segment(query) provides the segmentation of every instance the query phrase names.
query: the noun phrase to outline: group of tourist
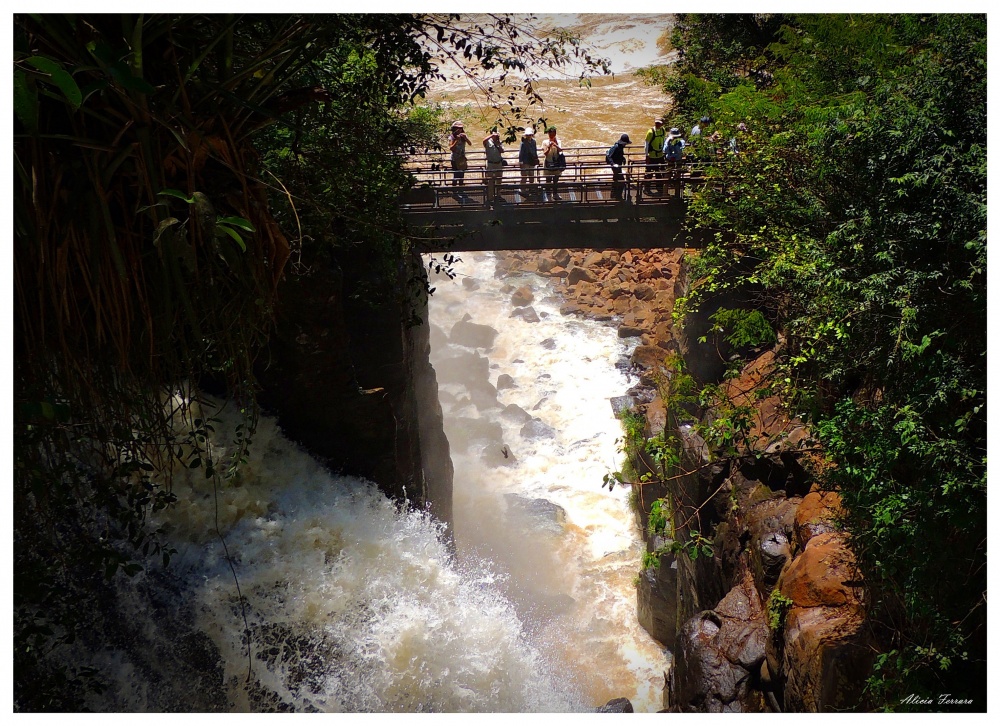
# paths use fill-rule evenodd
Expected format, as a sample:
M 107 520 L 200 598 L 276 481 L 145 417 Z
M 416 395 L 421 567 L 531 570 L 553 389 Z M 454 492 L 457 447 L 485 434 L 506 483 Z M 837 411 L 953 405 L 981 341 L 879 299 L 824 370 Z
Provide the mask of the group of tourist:
M 541 144 L 542 159 L 540 163 L 534 128 L 524 128 L 518 156 L 521 182 L 520 190 L 525 197 L 561 201 L 557 188 L 558 181 L 566 166 L 566 159 L 555 126 L 546 129 L 547 138 Z M 665 118 L 656 118 L 645 136 L 645 173 L 643 177 L 643 188 L 646 194 L 662 194 L 665 181 L 676 176 L 677 167 L 684 160 L 685 138 L 677 127 L 665 129 Z M 486 156 L 486 203 L 491 204 L 505 203 L 499 191 L 504 168 L 507 164 L 499 133 L 494 128 L 482 141 Z M 448 139 L 453 175 L 452 186 L 462 186 L 468 169 L 467 148 L 471 143 L 460 120 L 452 124 Z M 610 165 L 613 177 L 612 196 L 621 201 L 628 201 L 624 169 L 626 162 L 625 147 L 632 143 L 628 134 L 623 134 L 606 152 L 606 161 Z M 706 134 L 710 119 L 704 116 L 691 130 L 689 137 L 692 141 L 706 140 L 700 147 L 705 154 L 713 155 L 719 133 Z M 538 168 L 541 164 L 544 182 L 540 189 L 538 182 Z

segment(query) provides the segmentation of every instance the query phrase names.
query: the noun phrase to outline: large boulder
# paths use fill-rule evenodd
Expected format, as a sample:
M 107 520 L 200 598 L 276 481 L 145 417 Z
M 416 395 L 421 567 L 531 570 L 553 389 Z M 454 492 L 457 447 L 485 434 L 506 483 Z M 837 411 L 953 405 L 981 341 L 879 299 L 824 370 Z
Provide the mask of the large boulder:
M 487 325 L 476 324 L 465 318 L 455 323 L 450 332 L 449 338 L 452 343 L 473 348 L 491 349 L 499 332 Z
M 511 304 L 515 307 L 522 307 L 530 305 L 534 300 L 534 294 L 529 286 L 525 285 L 515 290 L 511 298 Z
M 475 353 L 462 352 L 438 359 L 433 366 L 441 383 L 454 383 L 469 384 L 488 379 L 489 375 L 489 359 Z
M 757 712 L 763 709 L 763 697 L 753 686 L 756 675 L 764 661 L 768 630 L 764 618 L 764 610 L 749 573 L 745 570 L 740 582 L 730 590 L 714 609 L 700 612 L 686 622 L 679 633 L 671 682 L 674 692 L 671 699 L 675 709 L 685 712 Z
M 566 512 L 562 507 L 548 500 L 541 498 L 531 498 L 513 493 L 506 493 L 504 497 L 508 511 L 508 518 L 512 518 L 516 524 L 523 527 L 532 534 L 541 533 L 557 536 L 563 533 L 566 522 Z
M 839 606 L 858 603 L 860 593 L 857 570 L 853 553 L 848 546 L 845 535 L 836 531 L 818 535 L 809 540 L 803 552 L 794 559 L 782 575 L 779 584 L 782 594 L 791 599 L 796 607 Z
M 567 283 L 569 285 L 574 285 L 582 281 L 592 283 L 596 281 L 596 277 L 588 268 L 575 266 L 568 270 Z
M 621 697 L 609 701 L 603 706 L 597 709 L 597 713 L 633 713 L 634 711 L 632 704 L 627 698 Z
M 517 307 L 510 313 L 509 317 L 518 317 L 529 323 L 536 323 L 540 320 L 539 316 L 532 306 L 528 305 L 527 306 Z
M 791 560 L 795 514 L 801 502 L 798 498 L 787 498 L 778 496 L 750 503 L 745 507 L 744 524 L 749 534 L 748 549 L 751 569 L 756 587 L 762 598 L 766 599 L 778 581 L 784 567 Z
M 796 607 L 789 612 L 785 626 L 781 669 L 785 677 L 783 711 L 806 712 L 829 712 L 854 711 L 858 709 L 867 675 L 871 669 L 875 652 L 867 641 L 861 611 L 851 607 Z
M 555 438 L 556 434 L 555 430 L 550 426 L 539 419 L 534 418 L 522 426 L 520 430 L 520 435 L 527 439 L 532 439 L 545 438 L 550 439 Z
M 796 513 L 794 525 L 796 537 L 800 548 L 804 548 L 811 539 L 818 535 L 837 531 L 835 520 L 843 515 L 841 499 L 837 492 L 829 491 L 811 491 L 803 499 Z

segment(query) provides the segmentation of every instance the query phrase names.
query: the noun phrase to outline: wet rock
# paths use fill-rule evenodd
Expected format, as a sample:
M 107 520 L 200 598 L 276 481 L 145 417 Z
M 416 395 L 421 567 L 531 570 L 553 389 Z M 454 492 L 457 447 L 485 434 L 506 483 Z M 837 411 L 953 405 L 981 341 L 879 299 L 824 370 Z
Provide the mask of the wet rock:
M 656 292 L 652 286 L 647 283 L 637 283 L 633 290 L 633 295 L 640 300 L 649 300 L 653 298 Z
M 840 495 L 836 492 L 812 491 L 805 496 L 796 512 L 794 524 L 796 538 L 800 548 L 804 548 L 810 539 L 818 535 L 836 531 L 835 518 L 843 515 Z
M 508 374 L 500 374 L 498 377 L 496 387 L 497 391 L 515 388 L 516 384 L 513 378 Z
M 618 333 L 619 338 L 638 337 L 643 334 L 643 330 L 637 327 L 622 324 L 624 325 L 619 326 Z
M 616 417 L 625 411 L 631 410 L 636 404 L 636 400 L 631 396 L 626 395 L 622 396 L 612 397 L 609 401 L 613 412 Z
M 560 313 L 565 316 L 570 315 L 577 315 L 583 313 L 585 309 L 581 304 L 574 302 L 568 302 L 561 305 L 559 309 Z
M 645 370 L 652 369 L 660 364 L 664 360 L 665 354 L 664 350 L 657 346 L 643 346 L 641 345 L 636 348 L 631 357 L 631 363 L 635 366 Z
M 518 317 L 529 323 L 537 323 L 540 319 L 534 308 L 530 306 L 517 307 L 511 312 L 509 317 Z
M 606 261 L 605 253 L 596 251 L 589 254 L 582 262 L 582 266 L 587 268 L 596 267 L 601 267 Z
M 439 359 L 434 364 L 434 368 L 441 383 L 457 383 L 468 384 L 480 380 L 486 380 L 489 376 L 489 359 L 476 353 L 463 352 Z
M 637 619 L 641 626 L 655 639 L 671 650 L 675 647 L 677 628 L 677 564 L 673 554 L 665 553 L 660 555 L 660 567 L 648 567 L 640 573 L 637 588 Z
M 569 273 L 564 267 L 560 266 L 556 266 L 549 271 L 549 275 L 553 277 L 562 278 L 566 278 Z
M 784 690 L 784 710 L 788 712 L 831 712 L 857 709 L 867 675 L 870 671 L 875 651 L 868 645 L 862 626 L 863 618 L 858 610 L 849 608 L 812 607 L 808 608 L 793 608 L 787 616 L 781 669 L 786 678 Z
M 451 342 L 468 347 L 489 349 L 493 347 L 498 332 L 490 326 L 473 323 L 464 319 L 455 323 L 449 335 Z
M 469 277 L 463 277 L 462 282 L 463 288 L 469 291 L 474 291 L 479 290 L 481 286 L 479 281 L 473 278 Z
M 440 326 L 430 323 L 429 326 L 429 338 L 431 350 L 436 351 L 444 350 L 448 343 L 448 338 L 447 334 Z
M 523 307 L 531 304 L 534 300 L 534 295 L 530 287 L 526 286 L 523 286 L 515 290 L 511 298 L 511 304 L 515 307 Z
M 571 253 L 566 249 L 559 249 L 553 251 L 551 255 L 552 260 L 559 266 L 566 268 L 571 260 Z
M 542 255 L 537 260 L 537 269 L 539 273 L 547 274 L 557 265 L 551 257 Z
M 538 531 L 560 536 L 563 532 L 566 521 L 566 512 L 562 507 L 548 500 L 541 498 L 530 498 L 514 493 L 506 493 L 504 497 L 510 513 L 514 515 L 519 524 L 523 525 L 531 532 Z
M 487 380 L 478 380 L 466 384 L 466 386 L 473 404 L 481 411 L 487 409 L 500 407 L 497 396 L 497 389 Z
M 508 445 L 502 444 L 499 446 L 493 444 L 483 449 L 481 459 L 484 464 L 490 468 L 509 467 L 516 466 L 518 460 Z
M 575 266 L 569 269 L 567 279 L 567 284 L 572 285 L 585 281 L 585 282 L 592 283 L 596 281 L 595 275 L 588 268 Z
M 791 599 L 796 607 L 835 606 L 858 604 L 858 577 L 854 555 L 847 545 L 846 536 L 838 532 L 819 534 L 809 540 L 803 552 L 795 558 L 782 575 L 779 584 L 782 594 Z
M 603 706 L 597 709 L 597 713 L 633 713 L 634 711 L 632 704 L 627 698 L 617 698 L 609 701 Z
M 796 498 L 773 497 L 766 487 L 750 489 L 745 495 L 745 526 L 749 536 L 748 546 L 749 562 L 757 589 L 762 598 L 767 598 L 776 584 L 785 565 L 791 558 L 791 543 L 794 531 L 794 519 L 801 500 Z M 753 501 L 759 495 L 768 495 L 767 500 Z M 743 496 L 740 492 L 736 492 L 737 502 Z
M 541 341 L 541 345 L 544 349 L 549 350 L 554 350 L 557 345 L 556 340 L 552 338 L 548 338 Z
M 520 430 L 520 435 L 527 439 L 537 439 L 542 438 L 551 439 L 555 438 L 556 434 L 555 430 L 550 426 L 539 419 L 534 418 L 522 426 Z
M 532 415 L 526 411 L 521 407 L 516 404 L 510 404 L 504 408 L 500 415 L 505 419 L 518 423 L 525 423 L 533 419 Z
M 547 402 L 548 398 L 546 395 L 545 397 L 541 398 L 532 408 L 532 410 L 538 410 Z

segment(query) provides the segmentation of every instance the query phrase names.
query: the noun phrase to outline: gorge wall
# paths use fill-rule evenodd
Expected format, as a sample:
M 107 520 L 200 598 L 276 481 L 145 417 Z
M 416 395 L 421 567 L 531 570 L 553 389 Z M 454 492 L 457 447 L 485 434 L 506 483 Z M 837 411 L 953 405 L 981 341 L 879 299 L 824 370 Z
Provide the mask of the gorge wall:
M 388 496 L 428 509 L 442 522 L 450 522 L 453 470 L 437 395 L 437 381 L 429 360 L 430 346 L 424 269 L 418 255 L 407 260 L 392 275 L 376 268 L 360 253 L 312 259 L 306 272 L 287 276 L 280 291 L 274 335 L 257 365 L 261 404 L 276 415 L 283 430 L 336 472 L 371 479 Z M 412 295 L 399 295 L 399 291 L 412 290 Z

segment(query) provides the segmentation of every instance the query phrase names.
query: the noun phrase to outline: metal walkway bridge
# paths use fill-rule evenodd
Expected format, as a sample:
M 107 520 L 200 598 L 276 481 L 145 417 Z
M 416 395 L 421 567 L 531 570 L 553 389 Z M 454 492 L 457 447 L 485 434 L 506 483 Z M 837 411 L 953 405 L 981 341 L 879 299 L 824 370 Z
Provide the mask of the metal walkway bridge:
M 466 152 L 469 163 L 462 185 L 456 185 L 447 151 L 409 156 L 407 165 L 414 177 L 414 187 L 401 199 L 403 213 L 423 242 L 422 246 L 427 252 L 564 248 L 613 249 L 679 247 L 702 247 L 711 234 L 703 230 L 689 230 L 685 225 L 686 198 L 694 187 L 706 183 L 706 173 L 710 162 L 685 161 L 673 166 L 647 167 L 639 149 L 628 156 L 624 183 L 626 202 L 613 196 L 614 182 L 602 148 L 564 148 L 568 164 L 559 177 L 554 196 L 542 166 L 537 167 L 534 182 L 524 183 L 514 149 L 508 149 L 509 164 L 497 175 L 499 199 L 489 201 L 484 151 Z M 652 181 L 652 192 L 645 187 Z

